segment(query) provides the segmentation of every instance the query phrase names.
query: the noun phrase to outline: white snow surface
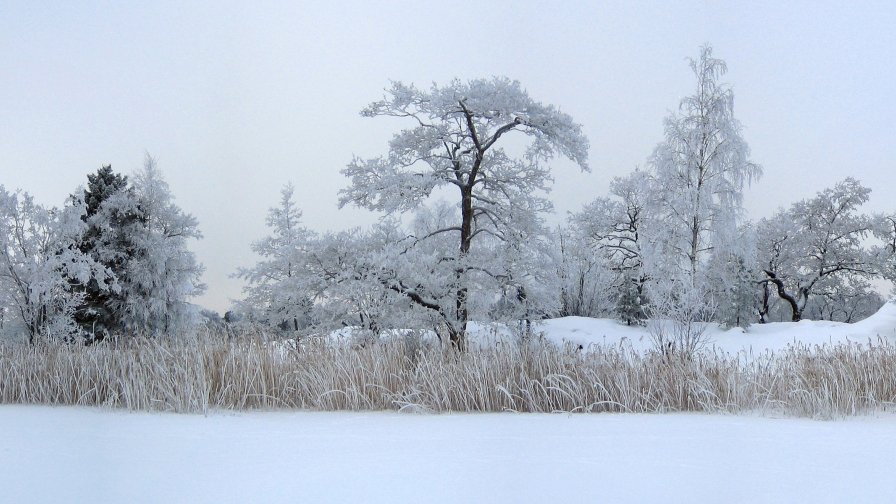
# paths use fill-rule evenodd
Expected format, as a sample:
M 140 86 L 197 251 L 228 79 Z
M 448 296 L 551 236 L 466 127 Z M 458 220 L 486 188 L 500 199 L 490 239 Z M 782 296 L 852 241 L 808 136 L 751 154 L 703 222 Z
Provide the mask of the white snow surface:
M 125 412 L 85 408 L 0 405 L 0 502 L 365 502 L 593 503 L 598 502 L 753 502 L 896 502 L 892 463 L 896 452 L 896 416 L 856 417 L 835 422 L 698 414 L 443 414 L 267 412 L 194 415 Z
M 852 324 L 838 322 L 805 320 L 800 322 L 753 324 L 746 329 L 738 328 L 726 329 L 716 324 L 708 324 L 705 334 L 707 351 L 715 349 L 732 354 L 744 352 L 758 354 L 768 351 L 780 351 L 789 345 L 798 344 L 813 347 L 817 345 L 833 345 L 845 343 L 873 344 L 882 340 L 896 344 L 896 301 L 886 302 L 878 312 L 866 319 Z M 645 350 L 653 346 L 649 327 L 628 326 L 614 320 L 577 317 L 566 317 L 557 319 L 541 321 L 534 325 L 534 331 L 543 334 L 544 338 L 555 343 L 587 346 L 597 344 L 627 344 L 638 350 Z M 478 330 L 483 334 L 489 332 L 480 326 Z

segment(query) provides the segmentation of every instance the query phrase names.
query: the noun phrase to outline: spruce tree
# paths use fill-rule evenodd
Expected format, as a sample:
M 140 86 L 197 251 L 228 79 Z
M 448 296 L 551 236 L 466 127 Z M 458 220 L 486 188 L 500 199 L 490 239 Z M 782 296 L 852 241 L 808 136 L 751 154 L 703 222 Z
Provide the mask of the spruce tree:
M 121 330 L 121 319 L 112 307 L 122 302 L 122 294 L 117 287 L 117 280 L 123 280 L 126 275 L 128 263 L 136 252 L 127 229 L 141 221 L 140 210 L 133 197 L 133 191 L 129 189 L 127 176 L 115 173 L 109 165 L 104 165 L 94 174 L 89 174 L 87 187 L 82 195 L 86 206 L 86 213 L 83 218 L 88 224 L 80 245 L 81 251 L 109 270 L 113 276 L 104 280 L 104 285 L 100 285 L 97 280 L 91 280 L 85 287 L 84 303 L 76 313 L 76 319 L 89 340 L 101 340 L 109 333 Z M 133 202 L 123 205 L 121 200 Z
M 757 300 L 758 294 L 756 281 L 742 256 L 731 254 L 728 259 L 727 266 L 731 273 L 731 278 L 723 288 L 724 299 L 719 303 L 719 319 L 727 328 L 738 327 L 745 328 L 749 327 L 758 313 Z
M 637 278 L 628 273 L 622 277 L 624 279 L 619 287 L 616 309 L 617 317 L 629 326 L 641 324 L 646 318 L 644 307 L 643 290 L 643 283 Z

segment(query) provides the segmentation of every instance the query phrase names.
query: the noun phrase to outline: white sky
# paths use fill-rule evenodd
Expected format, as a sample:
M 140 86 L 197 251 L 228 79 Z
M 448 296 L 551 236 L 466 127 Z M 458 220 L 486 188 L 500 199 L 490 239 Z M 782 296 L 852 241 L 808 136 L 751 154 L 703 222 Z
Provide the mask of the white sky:
M 360 118 L 358 110 L 381 96 L 390 79 L 419 84 L 500 75 L 518 79 L 534 99 L 557 105 L 584 126 L 591 143 L 591 174 L 580 174 L 567 163 L 556 163 L 553 199 L 560 215 L 606 193 L 609 180 L 642 165 L 662 136 L 662 120 L 694 86 L 685 57 L 697 57 L 700 44 L 709 43 L 730 68 L 725 80 L 735 88 L 735 113 L 745 127 L 744 135 L 766 175 L 747 193 L 747 208 L 755 218 L 768 215 L 776 208 L 806 197 L 851 175 L 873 188 L 870 211 L 893 211 L 896 182 L 896 2 L 724 2 L 385 2 L 191 2 L 69 2 L 61 6 L 35 1 L 0 3 L 0 185 L 28 190 L 42 203 L 57 205 L 103 163 L 126 174 L 141 166 L 145 150 L 155 155 L 181 207 L 198 217 L 205 239 L 192 246 L 205 266 L 209 292 L 197 302 L 223 312 L 240 293 L 240 282 L 227 277 L 238 267 L 255 263 L 248 243 L 265 235 L 264 218 L 285 183 L 292 180 L 306 225 L 318 231 L 371 223 L 375 218 L 363 210 L 336 210 L 337 191 L 348 183 L 339 173 L 355 154 L 366 157 L 382 154 L 397 123 Z

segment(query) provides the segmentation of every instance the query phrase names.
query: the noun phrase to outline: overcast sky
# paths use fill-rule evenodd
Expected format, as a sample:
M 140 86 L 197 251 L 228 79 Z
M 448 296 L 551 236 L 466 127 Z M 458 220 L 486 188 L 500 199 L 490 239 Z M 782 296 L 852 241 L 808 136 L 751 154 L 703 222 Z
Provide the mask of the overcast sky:
M 534 99 L 560 107 L 582 125 L 591 142 L 591 174 L 581 174 L 568 163 L 555 163 L 553 200 L 560 216 L 605 193 L 610 179 L 642 165 L 662 136 L 662 120 L 694 86 L 686 60 L 708 42 L 730 68 L 725 80 L 735 91 L 735 114 L 744 126 L 744 136 L 766 175 L 747 192 L 747 207 L 753 217 L 767 216 L 778 207 L 812 195 L 851 175 L 873 188 L 869 211 L 896 211 L 896 2 L 613 2 L 259 2 L 71 2 L 5 1 L 0 3 L 0 185 L 30 191 L 41 203 L 57 205 L 103 163 L 128 174 L 140 166 L 146 150 L 156 157 L 181 207 L 197 217 L 205 238 L 192 246 L 205 266 L 208 292 L 197 302 L 223 312 L 240 293 L 241 283 L 228 277 L 237 267 L 255 263 L 248 243 L 265 236 L 264 217 L 284 184 L 292 180 L 307 227 L 323 231 L 368 224 L 376 218 L 361 210 L 337 210 L 337 191 L 348 183 L 338 172 L 356 155 L 370 157 L 384 153 L 395 123 L 359 117 L 360 108 L 380 97 L 391 79 L 419 84 L 502 75 L 519 80 Z

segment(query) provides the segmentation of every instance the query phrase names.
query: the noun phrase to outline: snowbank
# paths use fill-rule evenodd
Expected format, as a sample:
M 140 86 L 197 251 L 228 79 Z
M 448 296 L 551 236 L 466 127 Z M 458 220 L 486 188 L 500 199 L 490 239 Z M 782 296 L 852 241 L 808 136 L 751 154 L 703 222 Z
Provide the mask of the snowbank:
M 781 350 L 792 344 L 816 345 L 878 342 L 879 338 L 896 344 L 896 302 L 887 302 L 877 313 L 866 319 L 852 324 L 824 321 L 810 321 L 755 324 L 746 329 L 736 328 L 726 330 L 716 324 L 708 324 L 705 334 L 709 346 L 732 354 L 743 352 L 756 354 Z M 626 325 L 612 320 L 575 317 L 567 317 L 539 322 L 535 328 L 548 339 L 559 344 L 568 343 L 585 347 L 595 344 L 630 344 L 636 351 L 651 348 L 652 343 L 648 328 Z

